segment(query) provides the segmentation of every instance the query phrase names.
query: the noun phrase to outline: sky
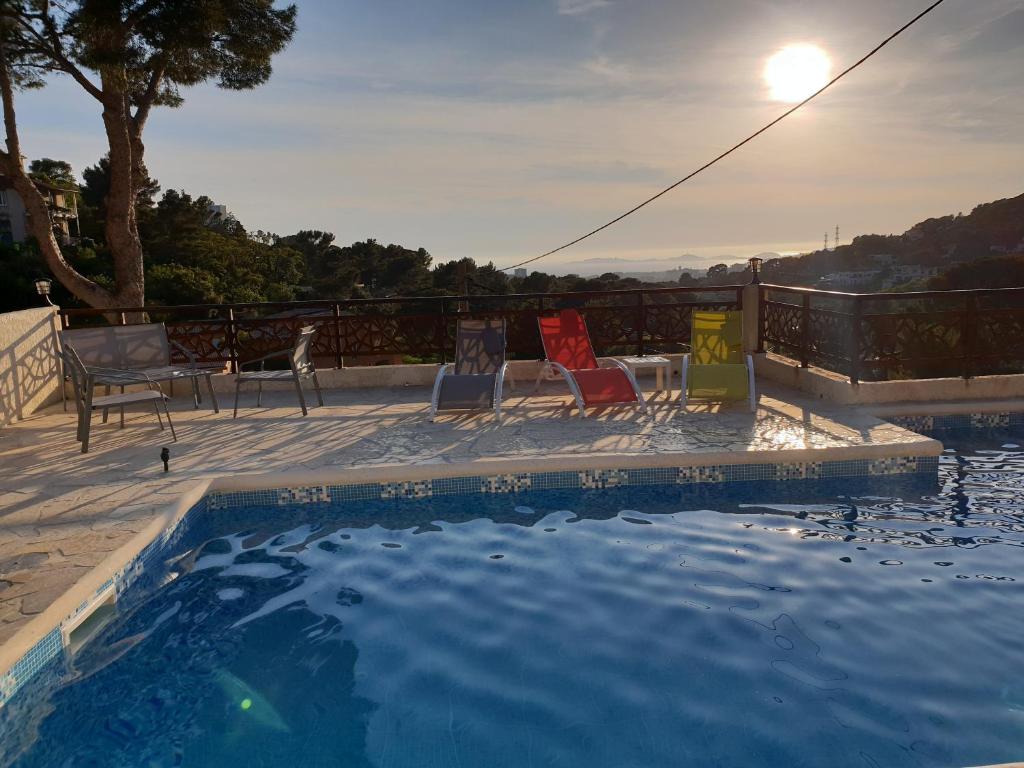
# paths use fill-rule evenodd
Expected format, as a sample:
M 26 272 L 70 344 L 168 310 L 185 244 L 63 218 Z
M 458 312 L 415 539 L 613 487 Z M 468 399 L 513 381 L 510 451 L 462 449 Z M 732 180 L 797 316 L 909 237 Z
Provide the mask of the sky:
M 928 5 L 927 0 L 497 0 L 298 0 L 298 34 L 276 61 L 270 82 L 251 92 L 229 92 L 207 85 L 188 91 L 182 108 L 154 110 L 146 131 L 147 165 L 163 187 L 207 195 L 228 207 L 248 229 L 288 234 L 304 228 L 334 231 L 340 245 L 368 238 L 428 250 L 438 262 L 466 256 L 503 267 L 549 250 L 603 223 L 696 168 L 789 107 L 773 99 L 762 74 L 769 57 L 788 44 L 809 43 L 824 49 L 838 72 Z M 949 0 L 820 99 L 710 170 L 606 232 L 532 266 L 553 272 L 700 266 L 768 251 L 788 253 L 816 248 L 838 224 L 841 243 L 858 233 L 900 233 L 924 218 L 970 210 L 975 204 L 1024 193 L 1024 0 Z M 73 82 L 58 78 L 45 89 L 19 95 L 18 112 L 25 154 L 66 159 L 79 171 L 106 152 L 97 105 Z

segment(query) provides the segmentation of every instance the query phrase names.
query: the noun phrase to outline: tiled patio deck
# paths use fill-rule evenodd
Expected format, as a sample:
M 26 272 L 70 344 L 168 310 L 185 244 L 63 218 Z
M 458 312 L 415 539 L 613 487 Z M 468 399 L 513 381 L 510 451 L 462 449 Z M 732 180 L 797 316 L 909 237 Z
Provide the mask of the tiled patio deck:
M 763 392 L 756 415 L 740 407 L 692 406 L 684 413 L 663 394 L 653 396 L 651 417 L 643 417 L 632 408 L 606 411 L 581 421 L 561 387 L 527 399 L 514 391 L 506 400 L 506 422 L 498 427 L 488 415 L 443 416 L 435 425 L 426 420 L 427 389 L 410 388 L 327 391 L 327 407 L 311 409 L 309 418 L 302 419 L 291 392 L 266 393 L 263 409 L 245 408 L 234 421 L 229 409 L 195 411 L 180 397 L 172 408 L 180 442 L 158 432 L 154 413 L 129 413 L 128 429 L 118 430 L 115 423 L 94 426 L 91 453 L 82 455 L 74 438 L 74 417 L 57 406 L 0 431 L 0 644 L 86 573 L 148 524 L 158 510 L 203 477 L 289 471 L 343 470 L 350 467 L 442 463 L 485 463 L 502 458 L 640 454 L 713 455 L 757 452 L 759 461 L 785 461 L 778 451 L 797 457 L 810 450 L 829 460 L 935 452 L 932 442 L 854 409 L 824 405 L 776 388 Z M 171 451 L 171 472 L 164 475 L 158 453 L 165 444 Z

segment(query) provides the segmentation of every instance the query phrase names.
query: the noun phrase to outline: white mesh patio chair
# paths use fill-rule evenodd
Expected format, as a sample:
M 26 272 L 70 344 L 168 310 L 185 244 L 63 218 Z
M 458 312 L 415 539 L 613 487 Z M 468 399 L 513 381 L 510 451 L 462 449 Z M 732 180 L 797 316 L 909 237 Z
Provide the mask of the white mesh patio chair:
M 291 349 L 278 351 L 240 364 L 236 379 L 236 391 L 233 417 L 237 417 L 240 387 L 243 383 L 252 382 L 257 383 L 257 407 L 261 406 L 263 382 L 293 381 L 296 389 L 303 416 L 309 415 L 301 382 L 312 379 L 319 405 L 324 405 L 321 391 L 311 353 L 312 338 L 316 331 L 315 326 L 304 326 L 299 332 L 294 345 Z M 265 370 L 266 361 L 285 358 L 289 361 L 289 370 Z M 258 370 L 245 371 L 244 367 L 259 364 Z
M 88 453 L 93 411 L 99 409 L 105 412 L 113 406 L 122 409 L 121 427 L 124 428 L 123 408 L 127 405 L 152 403 L 157 415 L 161 430 L 165 429 L 160 411 L 162 407 L 175 442 L 176 435 L 166 404 L 167 398 L 163 393 L 158 383 L 144 373 L 113 369 L 95 368 L 87 369 L 72 346 L 66 342 L 61 349 L 62 360 L 70 379 L 78 417 L 77 438 L 81 443 L 81 453 Z M 101 376 L 105 385 L 112 383 L 120 386 L 145 385 L 145 389 L 129 392 L 96 396 L 95 390 Z

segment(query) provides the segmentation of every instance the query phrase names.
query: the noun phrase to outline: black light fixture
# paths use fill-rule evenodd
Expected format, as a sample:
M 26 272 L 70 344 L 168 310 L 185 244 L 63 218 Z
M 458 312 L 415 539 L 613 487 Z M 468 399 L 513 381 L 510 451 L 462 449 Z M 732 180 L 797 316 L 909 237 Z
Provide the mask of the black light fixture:
M 748 259 L 748 265 L 751 272 L 751 284 L 760 284 L 760 269 L 763 262 L 763 259 L 759 257 L 752 257 Z
M 43 297 L 49 305 L 53 305 L 50 297 L 52 282 L 50 279 L 43 277 L 35 280 L 34 282 L 37 294 Z

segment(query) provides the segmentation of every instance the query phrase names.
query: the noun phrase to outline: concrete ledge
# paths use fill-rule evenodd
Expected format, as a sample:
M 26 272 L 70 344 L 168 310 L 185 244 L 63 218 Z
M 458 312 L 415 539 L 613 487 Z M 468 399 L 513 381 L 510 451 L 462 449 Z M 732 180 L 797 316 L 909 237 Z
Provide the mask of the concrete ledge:
M 871 414 L 879 418 L 906 416 L 941 416 L 1024 412 L 1024 398 L 1017 399 L 973 400 L 936 403 L 932 402 L 911 402 L 879 404 L 868 409 Z
M 845 376 L 814 367 L 802 368 L 795 361 L 771 354 L 760 354 L 755 357 L 755 368 L 759 377 L 788 386 L 827 401 L 850 405 L 891 404 L 916 402 L 935 413 L 935 403 L 945 401 L 972 401 L 976 406 L 978 402 L 1003 401 L 1013 398 L 1024 398 L 1024 374 L 982 376 L 970 379 L 952 378 L 850 383 Z M 1023 402 L 1012 410 L 1024 410 Z

